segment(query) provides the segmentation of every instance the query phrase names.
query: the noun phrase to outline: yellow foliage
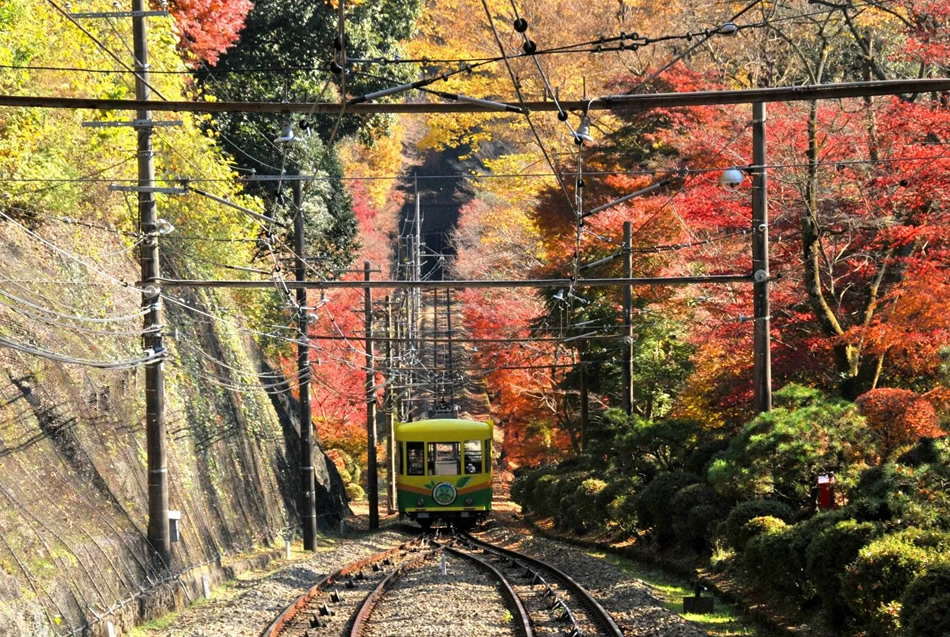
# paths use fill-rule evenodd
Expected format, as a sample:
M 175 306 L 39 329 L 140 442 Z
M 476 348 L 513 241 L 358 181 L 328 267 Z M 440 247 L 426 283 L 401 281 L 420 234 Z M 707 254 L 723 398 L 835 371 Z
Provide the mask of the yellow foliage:
M 84 121 L 129 121 L 134 114 L 126 112 L 2 108 L 0 112 L 0 177 L 19 180 L 59 180 L 54 182 L 28 182 L 9 188 L 10 205 L 34 212 L 104 222 L 125 231 L 136 232 L 137 214 L 133 195 L 108 191 L 109 182 L 124 183 L 136 181 L 136 132 L 131 127 L 83 128 Z M 134 76 L 117 65 L 96 43 L 48 3 L 37 0 L 6 0 L 0 12 L 0 62 L 23 67 L 67 67 L 97 70 L 118 69 L 114 72 L 85 72 L 70 70 L 18 70 L 0 73 L 0 91 L 9 94 L 38 94 L 69 97 L 133 98 Z M 200 125 L 207 115 L 155 113 L 154 119 L 182 119 L 183 126 L 155 129 L 153 140 L 158 186 L 176 185 L 179 178 L 201 179 L 204 189 L 260 211 L 260 203 L 242 196 L 227 159 L 214 140 L 203 134 Z M 180 241 L 175 234 L 199 237 L 246 237 L 254 227 L 242 213 L 196 195 L 159 196 L 159 216 L 175 224 L 177 232 L 166 239 L 173 248 L 204 261 L 247 262 L 250 244 Z M 148 81 L 157 90 L 152 99 L 191 99 L 188 70 L 178 51 L 178 39 L 171 20 L 155 17 L 148 22 L 150 65 L 156 72 Z M 120 58 L 126 58 L 130 68 L 134 60 L 126 48 L 132 41 L 131 19 L 85 21 L 83 26 Z M 86 0 L 83 11 L 114 11 L 110 0 Z
M 372 146 L 361 144 L 355 139 L 350 139 L 340 145 L 339 156 L 346 176 L 358 178 L 372 178 L 365 183 L 371 203 L 378 209 L 385 208 L 390 192 L 396 184 L 396 179 L 377 177 L 384 176 L 388 177 L 400 175 L 404 163 L 403 146 L 406 133 L 406 127 L 397 120 L 389 127 L 389 134 L 376 139 Z

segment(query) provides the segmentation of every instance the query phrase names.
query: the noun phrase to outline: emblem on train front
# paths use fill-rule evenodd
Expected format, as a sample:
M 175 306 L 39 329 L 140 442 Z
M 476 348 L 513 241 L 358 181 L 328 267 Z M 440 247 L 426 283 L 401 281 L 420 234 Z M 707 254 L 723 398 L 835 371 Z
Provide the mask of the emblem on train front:
M 436 503 L 445 506 L 452 504 L 455 500 L 457 496 L 456 488 L 452 485 L 446 482 L 440 482 L 433 487 L 432 496 Z

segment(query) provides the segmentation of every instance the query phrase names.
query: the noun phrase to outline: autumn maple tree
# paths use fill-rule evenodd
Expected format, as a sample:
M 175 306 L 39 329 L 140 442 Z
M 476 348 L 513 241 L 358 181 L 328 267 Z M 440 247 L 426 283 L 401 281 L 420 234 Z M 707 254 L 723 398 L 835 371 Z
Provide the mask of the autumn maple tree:
M 198 63 L 202 61 L 214 66 L 223 52 L 233 45 L 240 35 L 247 14 L 253 6 L 252 0 L 175 0 L 170 4 L 169 11 L 176 21 L 181 37 L 181 46 L 193 55 Z
M 908 390 L 888 388 L 880 388 L 868 392 L 857 398 L 856 403 L 867 420 L 868 425 L 877 433 L 881 452 L 885 458 L 891 457 L 895 451 L 912 444 L 924 437 L 936 437 L 947 435 L 938 425 L 936 412 L 933 405 L 928 399 Z

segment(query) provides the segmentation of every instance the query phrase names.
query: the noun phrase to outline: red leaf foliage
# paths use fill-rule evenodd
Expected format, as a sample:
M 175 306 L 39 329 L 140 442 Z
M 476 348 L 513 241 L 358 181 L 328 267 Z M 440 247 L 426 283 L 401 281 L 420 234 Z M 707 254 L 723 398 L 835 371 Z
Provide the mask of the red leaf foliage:
M 855 401 L 870 426 L 879 435 L 882 454 L 886 457 L 890 456 L 894 451 L 906 445 L 912 444 L 923 437 L 939 437 L 947 434 L 938 425 L 936 409 L 928 399 L 908 390 L 889 388 L 878 388 L 865 393 Z
M 176 21 L 181 34 L 182 46 L 197 58 L 211 65 L 216 64 L 221 54 L 238 40 L 239 33 L 243 29 L 246 16 L 253 6 L 251 0 L 175 0 L 168 9 Z

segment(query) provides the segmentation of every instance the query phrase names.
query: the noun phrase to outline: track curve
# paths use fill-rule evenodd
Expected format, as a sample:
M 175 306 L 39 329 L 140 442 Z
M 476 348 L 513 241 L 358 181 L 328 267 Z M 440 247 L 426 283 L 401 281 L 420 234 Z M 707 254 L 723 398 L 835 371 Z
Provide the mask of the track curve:
M 558 584 L 571 592 L 581 603 L 590 619 L 594 623 L 604 632 L 612 637 L 624 637 L 623 631 L 607 610 L 580 584 L 568 575 L 556 567 L 525 554 L 480 540 L 467 533 L 459 533 L 458 537 L 468 545 L 502 557 L 533 573 L 533 582 L 546 586 L 553 598 L 552 607 L 556 609 L 574 624 L 576 634 L 582 634 L 572 612 L 563 601 L 558 598 L 542 575 L 545 571 L 558 580 Z

